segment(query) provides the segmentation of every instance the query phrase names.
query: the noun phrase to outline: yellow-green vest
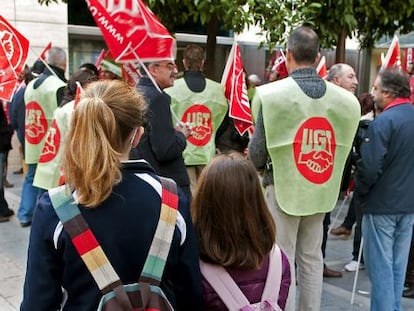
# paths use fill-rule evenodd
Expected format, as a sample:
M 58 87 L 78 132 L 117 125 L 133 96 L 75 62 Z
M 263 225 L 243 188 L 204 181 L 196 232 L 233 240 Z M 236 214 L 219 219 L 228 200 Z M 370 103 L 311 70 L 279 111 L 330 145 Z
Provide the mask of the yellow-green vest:
M 201 93 L 192 92 L 186 84 L 184 79 L 182 78 L 175 81 L 174 86 L 165 90 L 166 93 L 171 96 L 171 109 L 182 122 L 190 122 L 193 128 L 192 135 L 187 138 L 187 145 L 183 153 L 183 155 L 186 166 L 199 165 L 206 165 L 214 156 L 216 151 L 215 140 L 215 136 L 218 128 L 222 122 L 228 109 L 227 101 L 224 95 L 224 89 L 222 85 L 212 80 L 206 79 L 206 87 Z
M 54 111 L 58 107 L 59 103 L 57 103 L 57 90 L 66 85 L 63 81 L 52 75 L 44 79 L 43 83 L 34 90 L 34 85 L 37 79 L 30 82 L 26 88 L 24 96 L 25 102 L 25 159 L 26 163 L 31 164 L 37 163 L 43 147 L 48 129 L 52 120 Z
M 49 128 L 43 149 L 39 159 L 33 183 L 34 186 L 47 190 L 58 186 L 62 183 L 63 177 L 63 173 L 61 167 L 61 161 L 66 138 L 70 125 L 74 108 L 74 100 L 66 104 L 62 107 L 57 108 L 54 113 L 53 121 Z
M 326 82 L 326 93 L 322 98 L 314 99 L 307 96 L 292 78 L 287 78 L 258 88 L 256 93 L 262 107 L 267 148 L 272 162 L 276 198 L 279 207 L 289 215 L 302 216 L 328 212 L 332 210 L 337 202 L 342 175 L 346 160 L 351 148 L 360 117 L 360 106 L 358 100 L 352 93 L 329 82 Z

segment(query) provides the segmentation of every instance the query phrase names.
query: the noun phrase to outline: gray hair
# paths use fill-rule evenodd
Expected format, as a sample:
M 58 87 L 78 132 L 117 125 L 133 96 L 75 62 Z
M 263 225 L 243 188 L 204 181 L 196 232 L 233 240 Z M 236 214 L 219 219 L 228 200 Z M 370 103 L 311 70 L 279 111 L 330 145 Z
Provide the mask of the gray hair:
M 335 64 L 329 69 L 327 77 L 327 81 L 333 81 L 334 77 L 337 76 L 341 76 L 342 71 L 343 69 L 343 65 L 342 63 L 338 63 L 336 64 Z
M 67 58 L 66 53 L 62 48 L 58 47 L 53 47 L 48 51 L 47 58 L 47 63 L 50 65 L 58 67 L 63 69 L 64 71 L 66 68 Z
M 407 74 L 398 68 L 388 68 L 380 71 L 379 74 L 379 85 L 383 91 L 390 92 L 394 98 L 401 97 L 405 98 L 409 97 L 411 93 L 410 88 L 409 82 L 409 78 Z

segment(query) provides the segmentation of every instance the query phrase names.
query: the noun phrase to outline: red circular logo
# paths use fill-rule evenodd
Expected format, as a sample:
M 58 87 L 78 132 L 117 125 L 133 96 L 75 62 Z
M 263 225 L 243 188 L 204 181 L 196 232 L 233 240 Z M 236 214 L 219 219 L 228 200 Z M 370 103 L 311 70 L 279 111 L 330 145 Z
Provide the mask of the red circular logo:
M 40 143 L 47 133 L 48 125 L 44 112 L 41 106 L 36 102 L 32 101 L 27 104 L 25 110 L 26 110 L 25 131 L 25 137 L 27 141 L 31 144 L 36 145 Z
M 59 129 L 56 120 L 53 120 L 51 125 L 48 131 L 43 149 L 39 159 L 39 163 L 43 163 L 51 161 L 55 158 L 59 151 L 60 144 L 61 140 L 61 137 Z
M 25 59 L 27 55 L 27 51 L 28 47 L 25 47 L 21 44 L 25 44 L 27 40 L 20 38 L 18 36 L 12 27 L 6 21 L 0 20 L 0 36 L 0 40 L 4 50 L 4 52 L 12 68 L 16 71 L 20 71 L 24 64 Z
M 187 138 L 190 143 L 197 146 L 204 146 L 211 140 L 213 130 L 212 125 L 211 112 L 208 107 L 200 104 L 194 104 L 185 111 L 182 117 L 182 121 L 191 123 L 192 127 L 192 134 Z
M 335 156 L 336 142 L 333 127 L 326 118 L 314 117 L 305 121 L 298 130 L 294 138 L 293 149 L 296 166 L 301 175 L 311 182 L 317 184 L 322 184 L 329 180 L 332 174 Z

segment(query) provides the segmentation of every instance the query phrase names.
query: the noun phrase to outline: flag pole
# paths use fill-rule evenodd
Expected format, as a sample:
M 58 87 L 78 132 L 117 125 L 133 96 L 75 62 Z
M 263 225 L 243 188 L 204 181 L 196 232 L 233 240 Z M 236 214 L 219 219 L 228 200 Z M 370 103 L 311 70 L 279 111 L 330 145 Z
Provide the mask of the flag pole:
M 361 241 L 359 250 L 358 255 L 358 259 L 356 272 L 355 274 L 353 286 L 351 298 L 351 305 L 354 304 L 354 300 L 356 289 L 357 281 L 358 277 L 359 269 L 361 263 L 363 244 L 363 237 L 361 237 Z
M 329 227 L 327 234 L 329 235 L 332 229 L 337 222 L 343 208 L 347 202 L 349 198 L 353 195 L 351 191 L 350 193 L 345 196 L 336 214 L 335 215 L 334 219 Z
M 54 76 L 58 78 L 57 74 L 54 71 L 47 63 L 47 62 L 42 59 L 39 54 L 35 52 L 31 46 L 29 46 L 29 48 L 32 52 L 32 53 L 38 57 L 38 61 L 39 59 L 45 66 Z

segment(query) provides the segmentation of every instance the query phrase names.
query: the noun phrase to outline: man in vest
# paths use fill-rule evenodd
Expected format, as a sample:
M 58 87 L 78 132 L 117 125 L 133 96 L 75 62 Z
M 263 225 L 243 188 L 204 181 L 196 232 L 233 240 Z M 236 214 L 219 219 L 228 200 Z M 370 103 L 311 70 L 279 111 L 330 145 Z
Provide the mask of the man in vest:
M 174 120 L 177 124 L 174 128 L 170 106 L 172 98 L 163 91 L 165 88 L 173 86 L 177 75 L 177 69 L 174 60 L 170 59 L 164 59 L 157 61 L 145 64 L 147 71 L 141 66 L 140 72 L 142 76 L 139 81 L 137 88 L 145 96 L 149 108 L 148 117 L 148 121 L 145 127 L 145 133 L 137 147 L 132 149 L 130 153 L 130 159 L 144 159 L 149 162 L 159 176 L 171 177 L 183 191 L 187 198 L 191 200 L 191 195 L 189 178 L 186 170 L 182 154 L 186 146 L 186 140 L 191 134 L 192 129 L 189 123 L 185 123 Z
M 47 132 L 51 122 L 55 110 L 58 106 L 63 96 L 63 91 L 66 84 L 65 73 L 67 63 L 67 59 L 65 51 L 58 47 L 52 47 L 49 51 L 47 57 L 47 66 L 39 77 L 31 81 L 26 88 L 24 95 L 26 117 L 25 118 L 25 159 L 28 166 L 28 171 L 23 184 L 22 189 L 21 200 L 17 215 L 22 227 L 30 226 L 34 210 L 38 195 L 42 192 L 39 188 L 33 186 L 33 180 L 41 151 L 45 141 Z
M 183 64 L 185 69 L 183 78 L 176 80 L 173 87 L 166 89 L 165 92 L 171 96 L 171 108 L 174 114 L 184 123 L 190 123 L 192 127 L 192 135 L 188 137 L 187 146 L 184 151 L 183 155 L 188 174 L 190 178 L 191 191 L 194 192 L 198 178 L 203 168 L 214 156 L 216 152 L 215 138 L 218 129 L 224 118 L 228 108 L 223 86 L 215 81 L 205 78 L 202 72 L 204 65 L 205 58 L 203 49 L 199 46 L 195 45 L 190 45 L 185 48 L 184 53 Z
M 275 219 L 277 230 L 277 242 L 286 253 L 290 261 L 292 280 L 296 280 L 295 263 L 297 267 L 297 281 L 299 289 L 298 308 L 295 308 L 296 296 L 296 282 L 292 281 L 287 303 L 286 310 L 320 310 L 322 287 L 323 260 L 321 251 L 322 237 L 322 223 L 325 214 L 333 209 L 337 201 L 343 169 L 357 128 L 360 115 L 360 107 L 357 99 L 353 94 L 319 77 L 314 67 L 318 63 L 319 53 L 319 38 L 311 28 L 302 26 L 295 29 L 289 37 L 287 44 L 286 60 L 289 77 L 281 80 L 257 87 L 254 100 L 260 105 L 255 131 L 249 145 L 249 156 L 257 169 L 264 170 L 263 183 L 265 187 L 267 203 Z

